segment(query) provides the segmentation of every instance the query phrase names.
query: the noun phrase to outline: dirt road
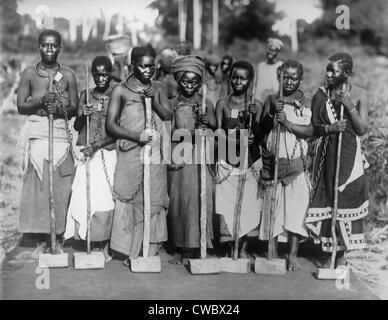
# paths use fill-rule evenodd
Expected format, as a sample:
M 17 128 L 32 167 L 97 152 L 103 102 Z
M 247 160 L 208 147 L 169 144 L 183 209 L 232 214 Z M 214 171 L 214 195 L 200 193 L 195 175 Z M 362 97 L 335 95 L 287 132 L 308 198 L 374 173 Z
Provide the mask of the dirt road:
M 164 250 L 161 252 L 162 270 L 161 274 L 134 274 L 118 260 L 113 260 L 107 264 L 105 269 L 99 270 L 74 270 L 72 265 L 64 269 L 50 269 L 49 274 L 49 289 L 38 289 L 36 283 L 44 276 L 42 271 L 37 270 L 37 263 L 33 261 L 23 261 L 23 253 L 27 250 L 31 252 L 31 248 L 18 247 L 7 256 L 3 263 L 1 277 L 3 299 L 159 299 L 164 300 L 187 299 L 229 299 L 233 300 L 238 299 L 330 299 L 338 300 L 343 299 L 378 299 L 373 292 L 369 289 L 352 273 L 350 277 L 349 288 L 337 289 L 335 281 L 328 281 L 318 280 L 311 274 L 317 269 L 309 258 L 301 258 L 302 270 L 294 273 L 288 273 L 284 276 L 268 276 L 251 273 L 244 275 L 222 273 L 214 275 L 191 275 L 185 266 L 186 258 L 183 265 L 178 266 L 169 264 L 167 260 L 169 256 Z

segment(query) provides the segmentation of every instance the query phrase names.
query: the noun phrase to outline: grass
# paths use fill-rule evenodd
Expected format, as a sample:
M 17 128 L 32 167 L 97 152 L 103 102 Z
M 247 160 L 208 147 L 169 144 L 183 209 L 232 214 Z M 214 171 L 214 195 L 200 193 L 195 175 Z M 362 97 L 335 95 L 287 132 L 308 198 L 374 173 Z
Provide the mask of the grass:
M 351 54 L 354 60 L 354 76 L 351 80 L 353 84 L 367 89 L 368 94 L 369 126 L 368 132 L 362 138 L 363 149 L 370 166 L 366 173 L 369 179 L 370 189 L 370 213 L 367 219 L 367 229 L 370 230 L 388 222 L 388 119 L 387 115 L 388 92 L 385 88 L 388 78 L 386 70 L 388 66 L 388 58 L 371 54 L 369 48 L 357 44 L 351 44 L 344 42 L 322 38 L 301 45 L 299 53 L 294 53 L 286 50 L 280 53 L 279 58 L 284 61 L 288 58 L 296 59 L 304 65 L 304 78 L 302 82 L 302 88 L 307 96 L 312 96 L 324 81 L 325 69 L 328 58 L 336 52 L 347 52 Z M 246 42 L 238 39 L 227 50 L 237 59 L 245 59 L 255 64 L 265 59 L 265 46 L 257 41 Z

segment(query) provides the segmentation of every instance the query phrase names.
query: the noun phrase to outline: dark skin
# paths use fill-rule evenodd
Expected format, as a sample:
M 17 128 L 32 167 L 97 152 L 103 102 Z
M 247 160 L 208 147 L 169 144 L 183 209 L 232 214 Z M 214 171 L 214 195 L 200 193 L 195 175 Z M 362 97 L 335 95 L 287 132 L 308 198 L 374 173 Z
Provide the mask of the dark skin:
M 195 101 L 202 82 L 201 76 L 196 73 L 192 72 L 185 72 L 182 76 L 178 82 L 178 94 L 180 94 L 182 100 Z M 206 100 L 206 113 L 200 115 L 199 119 L 200 125 L 202 125 L 213 130 L 216 128 L 216 119 L 213 106 L 210 100 Z M 169 261 L 169 263 L 174 264 L 181 264 L 183 259 L 183 248 L 175 248 L 175 252 L 173 256 Z M 191 135 L 195 135 L 194 129 Z M 174 167 L 177 168 L 181 166 L 179 165 Z M 194 251 L 191 253 L 194 254 Z
M 268 114 L 264 117 L 263 122 L 270 123 L 270 127 L 273 126 L 273 122 L 276 121 L 289 130 L 298 138 L 305 139 L 313 136 L 314 130 L 312 124 L 308 125 L 300 125 L 294 124 L 287 120 L 284 110 L 284 102 L 291 102 L 293 94 L 297 91 L 300 85 L 302 78 L 298 69 L 299 68 L 290 67 L 283 70 L 283 99 L 276 98 L 272 104 Z M 299 245 L 299 235 L 288 231 L 289 252 L 288 261 L 288 271 L 296 271 L 301 269 L 300 265 L 297 260 L 297 256 Z M 275 239 L 275 247 L 274 258 L 278 257 L 277 236 Z
M 367 132 L 368 126 L 368 117 L 367 98 L 364 90 L 360 90 L 354 86 L 350 92 L 349 78 L 351 73 L 350 70 L 342 69 L 338 61 L 329 61 L 326 70 L 326 78 L 327 84 L 331 92 L 331 99 L 342 103 L 344 107 L 344 111 L 348 114 L 353 130 L 358 136 L 362 136 Z M 336 133 L 346 131 L 347 120 L 342 120 L 330 125 L 327 125 L 326 130 L 330 133 Z M 346 260 L 344 255 L 345 251 L 337 251 L 336 260 L 336 267 L 342 265 L 346 265 Z M 323 267 L 328 268 L 330 267 L 331 258 L 329 255 Z
M 285 114 L 283 110 L 284 106 L 284 102 L 294 100 L 290 97 L 298 90 L 302 79 L 297 68 L 290 67 L 284 70 L 283 75 L 283 93 L 284 99 L 276 98 L 274 102 L 271 106 L 271 109 L 268 114 L 264 117 L 263 122 L 273 124 L 273 117 L 275 116 L 276 121 L 277 121 L 287 128 L 292 130 L 292 133 L 298 137 L 304 139 L 312 137 L 314 130 L 312 124 L 308 125 L 309 126 L 304 125 L 292 124 L 288 121 Z M 258 116 L 255 121 L 259 122 Z
M 59 40 L 55 35 L 49 34 L 41 39 L 38 48 L 41 59 L 36 68 L 42 76 L 40 76 L 36 73 L 34 65 L 26 68 L 21 77 L 19 88 L 17 94 L 17 106 L 19 114 L 28 115 L 37 115 L 46 118 L 49 114 L 53 114 L 55 119 L 60 118 L 64 118 L 64 114 L 57 101 L 58 97 L 56 93 L 48 91 L 48 74 L 54 75 L 60 68 L 57 59 L 61 48 Z M 76 80 L 72 71 L 63 67 L 60 71 L 62 78 L 58 84 L 60 91 L 68 93 L 68 100 L 64 104 L 64 109 L 69 119 L 75 115 L 78 103 L 78 97 Z M 37 259 L 39 255 L 47 250 L 47 235 L 37 234 L 37 247 L 31 254 L 32 259 Z M 61 243 L 58 238 L 56 247 L 57 253 L 63 252 Z
M 220 65 L 221 66 L 221 70 L 223 74 L 227 74 L 230 70 L 232 62 L 233 61 L 229 58 L 223 58 Z
M 251 83 L 251 78 L 249 74 L 249 70 L 242 68 L 237 67 L 233 69 L 231 77 L 231 85 L 233 92 L 232 96 L 230 98 L 229 102 L 232 108 L 241 111 L 245 110 L 246 101 L 247 97 L 247 91 Z M 216 104 L 216 109 L 217 127 L 222 129 L 222 121 L 223 117 L 230 117 L 230 112 L 226 105 L 222 103 L 222 99 Z M 253 103 L 248 103 L 248 110 L 253 116 L 257 114 L 258 108 L 257 104 Z M 240 143 L 240 139 L 227 138 L 237 145 L 241 144 Z M 249 144 L 252 144 L 252 139 L 249 139 Z
M 112 78 L 110 70 L 103 64 L 97 66 L 92 71 L 93 78 L 96 86 L 93 90 L 94 95 L 99 98 L 105 95 L 109 88 Z M 79 104 L 76 119 L 74 123 L 74 127 L 79 133 L 86 124 L 86 117 L 92 115 L 92 109 L 93 105 L 87 105 L 86 96 L 86 92 L 85 90 L 81 92 Z M 97 151 L 115 141 L 111 136 L 106 136 L 103 138 L 95 141 L 87 145 L 81 150 L 86 157 L 91 156 Z
M 151 56 L 146 55 L 132 62 L 134 76 L 128 79 L 127 83 L 133 91 L 143 93 L 145 97 L 150 97 L 152 100 L 152 108 L 159 116 L 163 120 L 172 120 L 172 111 L 165 91 L 161 88 L 154 90 L 151 86 L 150 81 L 155 71 L 155 58 Z M 116 139 L 127 139 L 142 144 L 152 141 L 152 134 L 146 130 L 143 134 L 132 130 L 127 129 L 119 125 L 118 122 L 122 108 L 130 98 L 129 94 L 129 90 L 120 85 L 114 88 L 111 94 L 108 109 L 106 120 L 106 132 Z
M 279 52 L 276 48 L 276 47 L 271 44 L 271 45 L 268 46 L 266 52 L 267 62 L 268 64 L 272 64 L 276 63 L 277 59 L 278 52 Z
M 326 70 L 326 77 L 327 83 L 332 92 L 331 98 L 343 104 L 345 109 L 344 111 L 348 114 L 354 131 L 358 136 L 362 136 L 367 132 L 368 126 L 368 120 L 367 99 L 365 94 L 360 94 L 356 91 L 354 95 L 350 96 L 350 85 L 348 81 L 351 73 L 347 70 L 343 70 L 338 62 L 329 61 Z M 328 126 L 326 130 L 330 133 L 345 132 L 347 122 L 346 120 L 342 120 Z
M 202 82 L 201 77 L 197 74 L 193 72 L 185 72 L 182 76 L 178 83 L 179 92 L 183 98 L 189 100 L 193 98 L 197 94 Z M 213 109 L 212 105 L 206 108 L 206 113 L 204 114 L 201 113 L 199 117 L 199 122 L 209 128 L 213 130 L 216 128 L 216 118 Z M 211 104 L 211 102 L 207 100 L 207 104 Z
M 64 118 L 64 114 L 56 101 L 58 97 L 56 93 L 48 91 L 48 81 L 46 77 L 42 77 L 36 74 L 34 65 L 25 69 L 21 77 L 17 98 L 18 113 L 26 115 L 32 115 L 47 116 L 49 113 L 54 115 L 54 118 Z M 54 74 L 60 69 L 57 60 L 61 47 L 57 38 L 53 35 L 47 35 L 43 37 L 38 49 L 42 60 L 37 64 L 37 69 L 40 74 L 47 76 L 51 73 Z M 78 97 L 76 81 L 75 77 L 72 71 L 63 67 L 60 71 L 63 77 L 60 81 L 60 90 L 68 92 L 69 98 L 67 104 L 63 106 L 68 118 L 75 116 L 78 103 Z
M 210 75 L 215 76 L 215 74 L 218 68 L 218 64 L 211 63 L 207 63 L 206 66 L 206 68 Z
M 230 108 L 241 111 L 245 110 L 247 103 L 246 99 L 248 99 L 247 92 L 252 80 L 248 70 L 244 68 L 236 67 L 232 70 L 231 79 L 231 85 L 233 92 L 230 98 L 229 102 Z M 227 106 L 223 102 L 223 100 L 219 100 L 216 106 L 217 128 L 225 129 L 222 126 L 224 117 L 231 117 L 231 112 Z M 247 252 L 248 246 L 248 242 L 246 237 L 241 238 L 241 248 L 239 254 L 239 258 L 247 258 L 248 256 Z M 248 103 L 248 111 L 253 115 L 255 115 L 257 111 L 257 105 L 254 103 Z M 231 137 L 227 137 L 229 141 L 236 144 L 236 146 L 240 146 L 240 139 L 235 139 Z M 233 245 L 231 242 L 229 245 L 231 249 L 230 255 L 232 256 L 233 252 Z M 248 145 L 252 144 L 252 139 L 251 136 L 248 140 Z M 223 137 L 226 139 L 226 136 Z

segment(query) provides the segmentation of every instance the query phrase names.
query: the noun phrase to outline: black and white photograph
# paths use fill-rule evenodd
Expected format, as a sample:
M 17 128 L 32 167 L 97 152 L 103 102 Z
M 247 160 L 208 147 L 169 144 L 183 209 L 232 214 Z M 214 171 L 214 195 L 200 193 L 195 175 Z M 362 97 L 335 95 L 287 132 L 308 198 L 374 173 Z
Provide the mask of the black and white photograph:
M 141 303 L 139 310 L 146 318 L 209 319 L 213 316 L 238 319 L 248 316 L 247 301 L 268 300 L 388 300 L 388 89 L 388 0 L 68 0 L 0 0 L 0 300 L 129 300 Z

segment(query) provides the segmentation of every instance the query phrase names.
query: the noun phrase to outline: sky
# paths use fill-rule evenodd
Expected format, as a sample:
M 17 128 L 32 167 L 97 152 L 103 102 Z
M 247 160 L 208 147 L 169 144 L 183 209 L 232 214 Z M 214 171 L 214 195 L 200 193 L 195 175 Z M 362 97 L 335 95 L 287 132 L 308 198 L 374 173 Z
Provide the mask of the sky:
M 66 0 L 62 1 L 54 0 L 18 0 L 18 12 L 21 14 L 29 13 L 33 18 L 36 16 L 36 9 L 38 6 L 45 5 L 50 9 L 50 15 L 57 17 L 61 17 L 69 19 L 73 18 L 77 19 L 86 16 L 93 18 L 101 15 L 102 10 L 104 14 L 111 15 L 119 12 L 125 14 L 129 19 L 134 16 L 148 24 L 153 24 L 157 16 L 157 11 L 145 8 L 153 1 L 151 0 Z
M 41 5 L 46 5 L 50 10 L 50 14 L 55 17 L 63 17 L 68 19 L 73 18 L 80 18 L 86 16 L 93 17 L 100 16 L 101 9 L 106 14 L 112 15 L 118 12 L 125 13 L 128 18 L 135 16 L 140 20 L 149 25 L 153 24 L 157 15 L 157 11 L 145 8 L 153 0 L 67 0 L 63 1 L 53 0 L 18 0 L 18 9 L 19 13 L 23 14 L 27 13 L 34 17 L 36 16 L 36 8 Z M 275 24 L 274 29 L 278 31 L 282 34 L 286 34 L 289 29 L 290 19 L 300 18 L 304 19 L 308 22 L 311 22 L 321 14 L 321 10 L 317 7 L 319 4 L 319 0 L 268 0 L 275 3 L 278 11 L 283 10 L 286 15 L 285 19 Z
M 268 0 L 271 2 L 275 2 L 277 11 L 284 11 L 285 17 L 282 21 L 278 21 L 274 26 L 273 29 L 277 31 L 281 34 L 288 34 L 290 29 L 290 24 L 292 19 L 303 19 L 307 21 L 305 22 L 311 23 L 322 14 L 322 10 L 319 8 L 320 0 Z

